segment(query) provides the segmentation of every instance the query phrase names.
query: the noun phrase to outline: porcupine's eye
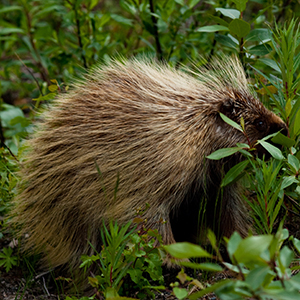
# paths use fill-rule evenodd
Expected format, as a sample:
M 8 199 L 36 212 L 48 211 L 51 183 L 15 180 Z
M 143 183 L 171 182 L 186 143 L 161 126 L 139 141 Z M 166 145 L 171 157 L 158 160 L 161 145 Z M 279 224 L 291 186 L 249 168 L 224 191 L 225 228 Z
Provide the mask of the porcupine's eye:
M 267 127 L 267 125 L 265 121 L 261 119 L 256 119 L 254 122 L 254 124 L 258 131 L 266 131 Z

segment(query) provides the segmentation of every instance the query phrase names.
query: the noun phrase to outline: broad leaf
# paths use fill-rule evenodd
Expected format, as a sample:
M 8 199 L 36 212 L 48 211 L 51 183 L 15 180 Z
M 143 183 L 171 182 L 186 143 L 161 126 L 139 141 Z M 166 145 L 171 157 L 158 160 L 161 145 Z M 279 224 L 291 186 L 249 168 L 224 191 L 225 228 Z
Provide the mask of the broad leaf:
M 180 242 L 182 243 L 177 243 L 169 245 L 164 246 L 164 247 L 168 253 L 169 252 L 173 257 L 181 259 L 195 257 L 211 257 L 211 254 L 210 254 L 199 246 L 186 242 Z

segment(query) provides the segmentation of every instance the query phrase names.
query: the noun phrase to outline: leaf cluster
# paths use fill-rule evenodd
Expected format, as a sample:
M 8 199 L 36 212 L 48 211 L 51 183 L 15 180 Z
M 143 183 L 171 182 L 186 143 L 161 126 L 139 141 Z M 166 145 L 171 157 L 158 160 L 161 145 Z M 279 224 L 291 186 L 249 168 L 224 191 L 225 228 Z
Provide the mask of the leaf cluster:
M 213 284 L 196 293 L 188 293 L 188 290 L 180 288 L 173 289 L 174 294 L 180 299 L 197 299 L 209 293 L 214 292 L 221 299 L 272 299 L 276 300 L 291 299 L 298 299 L 299 293 L 300 278 L 299 273 L 293 277 L 292 271 L 299 268 L 298 266 L 294 268 L 290 268 L 290 264 L 295 257 L 293 251 L 287 246 L 283 246 L 283 242 L 288 239 L 288 231 L 284 229 L 280 228 L 275 236 L 269 235 L 250 236 L 244 239 L 241 238 L 238 233 L 234 233 L 227 241 L 227 251 L 232 263 L 225 262 L 222 257 L 216 244 L 216 240 L 212 232 L 209 233 L 209 239 L 214 250 L 214 254 L 209 253 L 199 246 L 194 245 L 187 243 L 179 243 L 163 247 L 175 258 L 183 258 L 200 257 L 205 258 L 210 257 L 215 263 L 200 264 L 191 262 L 180 264 L 202 270 L 209 270 L 215 272 L 221 270 L 229 270 L 235 275 L 233 279 L 226 279 Z M 299 253 L 299 240 L 291 237 L 290 240 Z M 186 280 L 191 280 L 190 289 L 193 285 L 192 280 L 187 277 Z
M 127 287 L 131 285 L 132 288 L 139 291 L 138 298 L 145 298 L 147 294 L 153 295 L 151 289 L 164 289 L 164 286 L 153 286 L 151 282 L 163 283 L 162 268 L 162 263 L 163 253 L 160 249 L 156 247 L 157 243 L 161 241 L 161 237 L 156 231 L 149 229 L 143 231 L 143 226 L 137 231 L 129 230 L 130 223 L 120 227 L 115 222 L 110 222 L 108 229 L 105 225 L 101 233 L 103 243 L 102 251 L 92 256 L 82 256 L 83 262 L 80 267 L 88 270 L 92 265 L 96 265 L 98 270 L 98 275 L 92 277 L 88 277 L 90 285 L 96 288 L 107 299 L 119 296 L 119 293 L 126 294 Z

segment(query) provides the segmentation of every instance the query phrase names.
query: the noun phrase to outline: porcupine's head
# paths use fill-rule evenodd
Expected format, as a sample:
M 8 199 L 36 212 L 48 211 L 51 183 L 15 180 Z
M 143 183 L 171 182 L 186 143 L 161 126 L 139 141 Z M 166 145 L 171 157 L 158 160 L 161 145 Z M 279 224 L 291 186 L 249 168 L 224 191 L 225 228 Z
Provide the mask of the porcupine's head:
M 234 147 L 238 143 L 244 142 L 245 143 L 249 142 L 253 145 L 256 141 L 280 130 L 282 134 L 287 135 L 288 130 L 286 124 L 276 115 L 265 107 L 257 98 L 249 86 L 243 68 L 237 58 L 224 58 L 221 60 L 214 60 L 208 69 L 199 73 L 198 78 L 210 89 L 210 93 L 214 95 L 212 103 L 214 103 L 213 108 L 215 115 L 215 130 L 217 137 L 220 141 L 216 148 Z M 243 118 L 247 137 L 241 132 L 224 122 L 219 115 L 220 112 L 232 120 L 239 124 Z M 265 153 L 264 149 L 258 145 L 257 150 L 259 156 Z
M 265 108 L 261 102 L 254 97 L 250 95 L 245 96 L 241 94 L 237 91 L 233 91 L 233 97 L 228 99 L 223 102 L 219 111 L 237 123 L 240 123 L 242 117 L 244 119 L 245 127 L 246 134 L 249 139 L 250 143 L 252 144 L 257 140 L 276 132 L 281 131 L 282 134 L 287 135 L 287 127 L 285 123 L 276 115 L 272 112 Z

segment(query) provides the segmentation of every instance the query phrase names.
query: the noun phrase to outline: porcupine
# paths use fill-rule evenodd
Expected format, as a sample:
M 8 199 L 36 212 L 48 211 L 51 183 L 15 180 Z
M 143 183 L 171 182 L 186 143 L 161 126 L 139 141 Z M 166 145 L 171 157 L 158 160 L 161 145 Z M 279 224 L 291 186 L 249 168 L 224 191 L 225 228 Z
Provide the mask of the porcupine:
M 100 250 L 102 245 L 99 231 L 104 221 L 116 220 L 120 226 L 136 218 L 136 210 L 148 203 L 149 207 L 143 214 L 149 228 L 158 229 L 165 244 L 181 241 L 197 241 L 204 236 L 207 228 L 214 228 L 219 236 L 229 236 L 236 230 L 243 236 L 247 235 L 249 227 L 248 217 L 238 184 L 231 184 L 220 191 L 221 175 L 242 159 L 238 154 L 220 161 L 206 159 L 207 155 L 220 148 L 233 147 L 238 143 L 248 142 L 246 137 L 239 131 L 224 122 L 220 116 L 220 112 L 239 123 L 242 116 L 250 143 L 279 130 L 286 131 L 286 126 L 280 118 L 265 108 L 249 88 L 244 71 L 237 58 L 223 58 L 214 60 L 209 68 L 199 68 L 196 72 L 188 70 L 178 70 L 165 64 L 136 59 L 117 61 L 95 68 L 87 74 L 84 80 L 76 83 L 71 91 L 60 95 L 49 109 L 44 112 L 34 134 L 29 140 L 21 172 L 22 182 L 16 201 L 13 222 L 21 226 L 20 235 L 29 234 L 24 243 L 26 249 L 33 249 L 43 254 L 47 263 L 54 267 L 65 265 L 78 268 L 81 255 L 93 253 L 90 243 Z M 114 197 L 117 176 L 119 180 L 117 196 Z

